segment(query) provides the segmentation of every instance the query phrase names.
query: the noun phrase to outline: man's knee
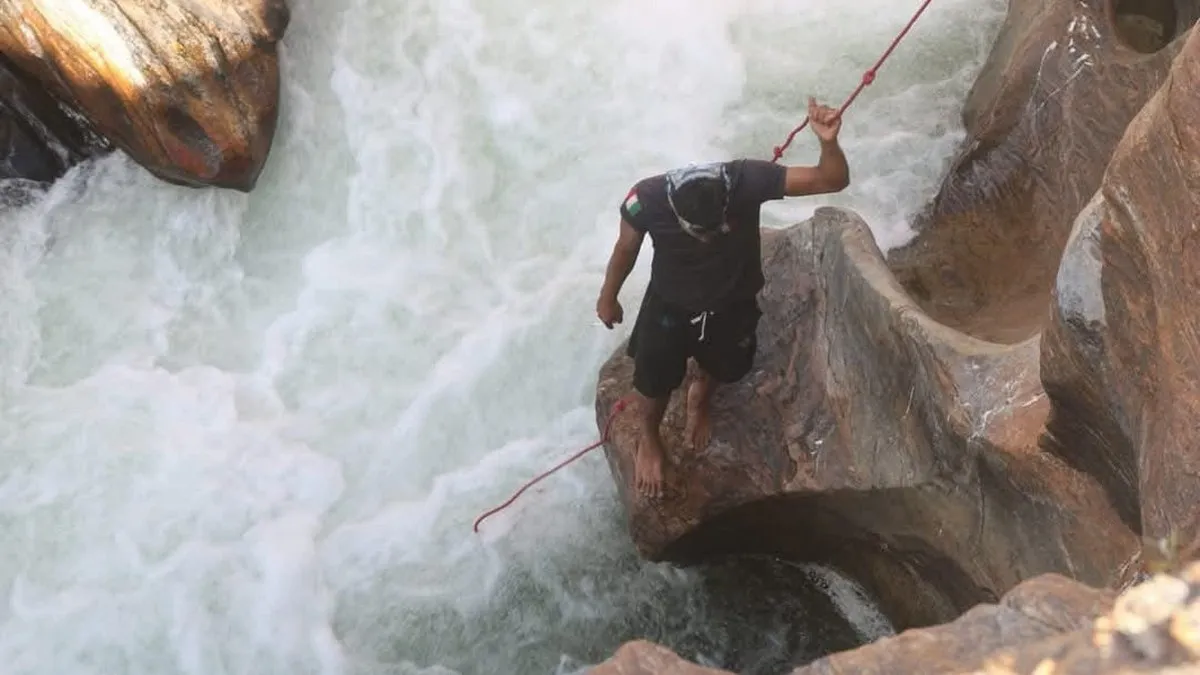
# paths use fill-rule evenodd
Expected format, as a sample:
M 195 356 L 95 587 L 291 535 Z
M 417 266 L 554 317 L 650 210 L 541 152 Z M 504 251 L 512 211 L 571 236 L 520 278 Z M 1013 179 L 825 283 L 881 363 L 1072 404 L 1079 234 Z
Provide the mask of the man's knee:
M 740 316 L 734 317 L 733 325 L 713 336 L 713 341 L 705 346 L 697 358 L 700 366 L 716 381 L 727 384 L 738 381 L 745 377 L 753 367 L 757 351 L 757 325 L 760 314 L 755 307 L 750 307 Z
M 665 399 L 681 385 L 685 376 L 689 349 L 687 342 L 686 326 L 663 306 L 659 300 L 648 291 L 635 324 L 634 335 L 628 353 L 634 360 L 634 389 L 648 399 Z
M 709 352 L 704 359 L 698 359 L 699 365 L 714 380 L 723 384 L 729 384 L 739 381 L 752 370 L 756 354 L 756 340 L 754 334 L 748 336 L 725 348 Z
M 643 396 L 649 399 L 664 399 L 669 397 L 672 392 L 682 384 L 686 371 L 686 356 L 672 356 L 662 355 L 657 358 L 635 358 L 635 364 L 633 382 L 634 389 Z

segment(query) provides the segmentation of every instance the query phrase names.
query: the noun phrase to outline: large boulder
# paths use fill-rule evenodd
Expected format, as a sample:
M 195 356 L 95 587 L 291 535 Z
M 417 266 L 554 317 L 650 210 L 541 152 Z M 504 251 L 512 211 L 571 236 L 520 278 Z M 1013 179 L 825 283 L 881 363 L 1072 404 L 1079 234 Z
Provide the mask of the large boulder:
M 1189 27 L 1200 17 L 1200 0 L 1011 0 L 1007 17 L 988 60 L 969 95 L 963 112 L 967 138 L 935 199 L 916 225 L 919 234 L 910 245 L 890 253 L 889 262 L 903 285 L 933 318 L 985 340 L 1012 343 L 1036 336 L 1045 320 L 1059 259 L 1075 217 L 1096 191 L 1113 151 L 1129 122 L 1163 81 Z
M 1059 271 L 1050 320 L 1042 339 L 1042 377 L 1051 396 L 1050 448 L 1100 480 L 1133 528 L 1152 540 L 1166 540 L 1185 552 L 1197 548 L 1197 507 L 1200 497 L 1200 321 L 1200 130 L 1200 31 L 1193 31 L 1165 82 L 1130 125 L 1106 171 L 1102 186 L 1074 223 L 1074 229 Z
M 276 47 L 290 21 L 286 0 L 83 0 L 66 3 L 55 0 L 0 0 L 0 55 L 90 122 L 90 126 L 158 177 L 178 184 L 252 190 L 269 154 L 277 123 L 280 79 Z
M 699 453 L 679 449 L 684 416 L 681 394 L 674 397 L 663 426 L 670 457 L 663 500 L 643 500 L 631 487 L 638 432 L 633 411 L 616 416 L 604 448 L 628 513 L 633 542 L 645 558 L 688 562 L 721 552 L 756 552 L 833 565 L 866 585 L 899 629 L 949 620 L 979 602 L 994 600 L 1021 581 L 1044 572 L 1061 572 L 1100 586 L 1117 582 L 1117 572 L 1139 546 L 1095 481 L 1037 445 L 1049 408 L 1038 377 L 1038 342 L 1031 339 L 1013 346 L 983 342 L 933 321 L 907 296 L 887 268 L 866 224 L 851 212 L 822 207 L 810 221 L 764 235 L 766 285 L 760 298 L 764 309 L 756 368 L 743 382 L 719 389 L 714 400 L 713 442 Z M 619 350 L 601 370 L 596 403 L 597 418 L 603 425 L 612 406 L 631 391 L 632 363 Z
M 791 675 L 889 675 L 905 673 L 929 675 L 1091 675 L 1200 673 L 1200 563 L 1178 574 L 1161 575 L 1116 597 L 1111 590 L 1090 588 L 1056 574 L 1041 575 L 1017 586 L 999 602 L 979 605 L 949 624 L 907 631 L 850 651 L 834 654 L 795 669 Z M 611 659 L 589 670 L 590 675 L 726 675 L 726 671 L 704 668 L 688 662 L 662 646 L 636 640 L 623 645 Z

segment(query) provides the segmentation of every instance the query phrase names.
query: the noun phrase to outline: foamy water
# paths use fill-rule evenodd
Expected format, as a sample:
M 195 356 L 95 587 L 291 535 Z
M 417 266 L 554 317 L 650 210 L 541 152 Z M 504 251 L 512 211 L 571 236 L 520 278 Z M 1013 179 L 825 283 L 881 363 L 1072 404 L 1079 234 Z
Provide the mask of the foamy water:
M 253 195 L 179 188 L 156 181 L 120 155 L 80 167 L 32 205 L 0 214 L 0 671 L 6 674 L 229 673 L 571 673 L 607 657 L 622 641 L 643 636 L 670 644 L 704 644 L 688 657 L 715 660 L 727 633 L 710 617 L 697 571 L 640 563 L 631 550 L 608 470 L 598 452 L 557 474 L 474 534 L 470 523 L 529 478 L 598 436 L 591 404 L 598 368 L 628 330 L 649 270 L 649 244 L 622 295 L 628 322 L 612 333 L 597 325 L 593 305 L 615 234 L 619 199 L 637 178 L 681 163 L 739 156 L 766 157 L 802 118 L 808 94 L 838 106 L 916 8 L 917 2 L 795 0 L 614 2 L 417 0 L 291 0 L 294 20 L 283 45 L 284 93 L 280 129 L 269 165 Z M 958 110 L 1005 11 L 1002 0 L 938 0 L 849 112 L 842 132 L 855 183 L 842 195 L 770 205 L 764 224 L 786 226 L 827 202 L 851 206 L 867 217 L 884 249 L 909 239 L 908 218 L 930 197 L 961 134 Z M 819 580 L 866 640 L 888 630 L 868 601 L 828 574 Z M 815 162 L 816 147 L 805 129 L 784 161 Z

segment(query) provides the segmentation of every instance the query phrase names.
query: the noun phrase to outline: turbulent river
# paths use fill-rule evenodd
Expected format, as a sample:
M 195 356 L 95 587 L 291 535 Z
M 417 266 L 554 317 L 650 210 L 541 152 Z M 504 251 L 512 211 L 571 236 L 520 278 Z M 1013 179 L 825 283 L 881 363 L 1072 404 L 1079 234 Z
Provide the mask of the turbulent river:
M 805 619 L 805 601 L 776 608 L 754 587 L 784 573 L 777 564 L 683 570 L 641 562 L 632 551 L 608 469 L 598 452 L 570 466 L 472 533 L 471 521 L 539 471 L 597 438 L 592 402 L 598 368 L 627 332 L 649 270 L 649 243 L 622 296 L 627 322 L 612 332 L 598 325 L 593 305 L 617 228 L 617 203 L 636 178 L 681 163 L 739 156 L 766 158 L 803 117 L 808 94 L 838 106 L 919 4 L 892 0 L 611 0 L 290 0 L 294 18 L 282 46 L 284 90 L 280 127 L 268 166 L 253 194 L 185 189 L 156 181 L 120 154 L 80 166 L 28 205 L 0 210 L 0 667 L 5 675 L 229 674 L 574 673 L 606 658 L 625 640 L 648 637 L 701 662 L 753 669 L 750 653 L 819 653 L 821 625 Z M 770 204 L 763 225 L 786 226 L 830 202 L 864 214 L 885 250 L 911 238 L 911 216 L 932 195 L 962 134 L 959 110 L 1005 13 L 1003 0 L 937 0 L 848 113 L 842 136 L 855 183 L 841 195 Z M 889 630 L 868 599 L 829 571 L 798 571 L 864 641 Z M 815 162 L 814 137 L 805 129 L 784 161 Z

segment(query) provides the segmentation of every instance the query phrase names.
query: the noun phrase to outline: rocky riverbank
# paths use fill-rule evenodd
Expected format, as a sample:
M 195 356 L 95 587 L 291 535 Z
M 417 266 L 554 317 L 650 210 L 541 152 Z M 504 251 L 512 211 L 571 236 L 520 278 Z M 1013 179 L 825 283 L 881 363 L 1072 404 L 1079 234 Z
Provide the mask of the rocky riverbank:
M 833 565 L 868 587 L 900 630 L 933 630 L 1029 593 L 1047 572 L 1064 594 L 1128 588 L 1151 570 L 1143 542 L 1171 542 L 1171 555 L 1189 559 L 1197 544 L 1196 498 L 1200 488 L 1200 434 L 1194 424 L 1200 404 L 1199 255 L 1191 249 L 1200 212 L 1200 132 L 1185 120 L 1200 119 L 1200 1 L 1128 3 L 1013 0 L 1006 23 L 965 107 L 967 142 L 919 225 L 916 241 L 884 260 L 865 223 L 852 212 L 822 208 L 812 220 L 763 237 L 767 275 L 757 368 L 745 381 L 718 394 L 712 444 L 703 452 L 672 451 L 666 498 L 655 504 L 638 498 L 630 487 L 636 439 L 632 416 L 618 417 L 606 450 L 638 550 L 650 559 L 689 562 L 716 553 L 752 551 Z M 939 663 L 940 638 L 898 639 L 856 650 L 900 668 L 901 663 Z M 630 388 L 631 365 L 619 350 L 601 371 L 595 404 L 599 423 Z M 1004 622 L 968 623 L 957 639 L 999 648 Z M 680 447 L 682 400 L 669 409 L 664 433 L 672 449 Z M 925 657 L 901 657 L 912 644 L 927 644 Z M 970 672 L 958 660 L 940 672 Z

